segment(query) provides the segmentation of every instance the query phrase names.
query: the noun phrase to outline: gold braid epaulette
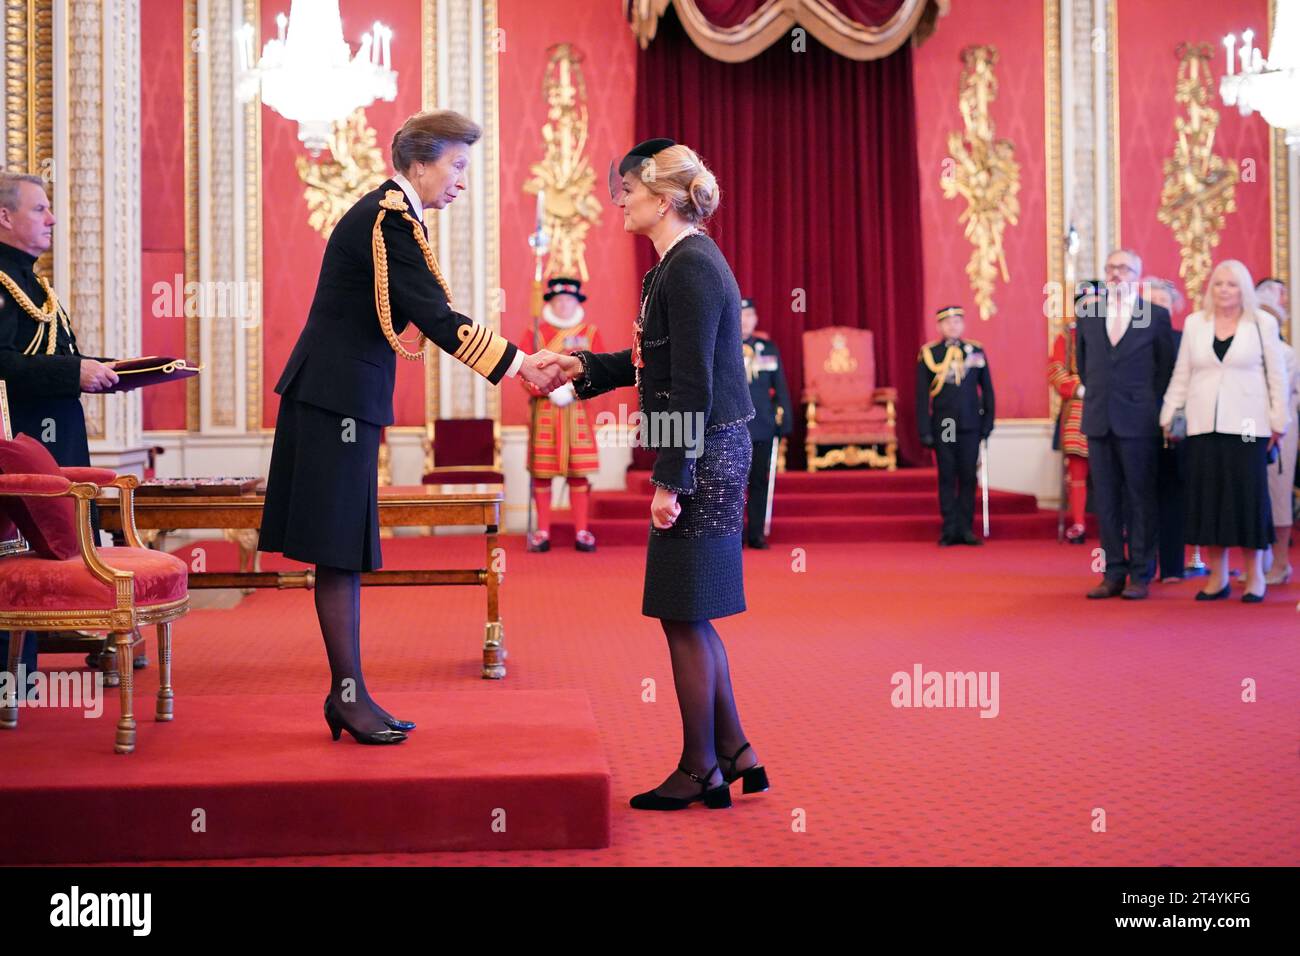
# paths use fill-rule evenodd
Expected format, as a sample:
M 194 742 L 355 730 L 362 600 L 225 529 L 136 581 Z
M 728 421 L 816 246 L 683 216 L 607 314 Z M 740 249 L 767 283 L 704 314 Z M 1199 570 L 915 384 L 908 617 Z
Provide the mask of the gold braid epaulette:
M 382 232 L 382 223 L 388 210 L 398 211 L 411 223 L 414 236 L 424 256 L 427 266 L 443 289 L 450 304 L 451 292 L 439 268 L 420 223 L 411 215 L 403 193 L 399 190 L 389 190 L 380 202 L 380 210 L 372 231 L 372 250 L 375 272 L 375 304 L 382 332 L 396 353 L 407 360 L 423 361 L 426 338 L 421 332 L 416 340 L 419 351 L 413 353 L 407 349 L 394 330 L 389 295 L 386 246 Z
M 413 234 L 429 269 L 445 293 L 448 303 L 452 300 L 451 291 L 439 267 L 420 222 L 411 215 L 403 191 L 389 190 L 379 204 L 381 208 L 372 231 L 372 249 L 375 265 L 375 304 L 383 334 L 397 354 L 409 360 L 420 361 L 427 338 L 421 333 L 417 339 L 419 352 L 410 352 L 394 332 L 389 295 L 386 247 L 382 233 L 382 223 L 388 209 L 399 213 L 411 223 Z M 452 356 L 486 378 L 497 366 L 509 346 L 507 340 L 487 327 L 471 323 L 463 323 L 456 329 L 460 345 Z
M 941 391 L 944 385 L 949 366 L 956 360 L 958 363 L 955 375 L 958 385 L 962 380 L 965 369 L 965 359 L 961 348 L 957 345 L 949 346 L 942 361 L 936 364 L 931 353 L 932 345 L 928 344 L 921 350 L 921 357 L 929 371 L 935 374 L 929 388 L 929 393 L 932 398 Z M 937 342 L 933 345 L 941 344 Z
M 47 281 L 38 275 L 36 279 L 46 293 L 46 301 L 43 307 L 38 307 L 25 292 L 9 275 L 0 270 L 0 283 L 15 301 L 37 324 L 36 333 L 24 350 L 23 355 L 35 355 L 41 353 L 41 338 L 45 337 L 44 355 L 56 354 L 59 321 L 68 333 L 71 341 L 73 335 L 69 319 L 61 307 L 54 291 Z

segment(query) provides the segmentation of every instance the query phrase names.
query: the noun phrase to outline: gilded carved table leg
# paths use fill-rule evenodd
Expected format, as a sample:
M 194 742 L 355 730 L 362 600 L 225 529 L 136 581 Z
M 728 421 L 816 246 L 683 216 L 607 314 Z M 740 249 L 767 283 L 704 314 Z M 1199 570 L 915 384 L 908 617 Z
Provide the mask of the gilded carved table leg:
M 485 628 L 482 676 L 486 679 L 503 679 L 506 675 L 505 661 L 508 655 L 504 645 L 503 625 L 500 620 L 498 596 L 502 574 L 498 569 L 500 565 L 500 552 L 498 547 L 496 529 L 491 527 L 486 536 L 486 568 L 484 572 L 484 582 L 487 593 L 487 621 Z
M 172 622 L 157 624 L 157 633 L 159 660 L 159 687 L 156 708 L 156 721 L 172 721 L 174 714 L 173 706 L 174 694 L 171 682 L 172 642 Z
M 123 754 L 130 753 L 135 749 L 136 735 L 136 724 L 133 712 L 133 671 L 131 653 L 132 631 L 123 631 L 113 635 L 118 665 L 120 692 L 120 717 L 117 725 L 115 751 Z

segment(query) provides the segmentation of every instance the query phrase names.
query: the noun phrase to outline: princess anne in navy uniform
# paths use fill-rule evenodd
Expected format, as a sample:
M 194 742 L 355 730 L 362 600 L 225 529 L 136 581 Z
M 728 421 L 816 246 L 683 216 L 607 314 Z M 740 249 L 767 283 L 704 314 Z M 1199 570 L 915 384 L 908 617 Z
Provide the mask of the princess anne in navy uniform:
M 651 238 L 660 260 L 643 280 L 641 313 L 634 330 L 634 348 L 616 353 L 581 352 L 554 360 L 574 382 L 578 398 L 588 398 L 616 388 L 636 385 L 642 415 L 651 423 L 641 442 L 657 449 L 642 614 L 660 619 L 668 642 L 683 725 L 684 746 L 678 768 L 655 790 L 632 797 L 632 807 L 649 810 L 679 810 L 701 800 L 711 809 L 731 806 L 729 783 L 742 778 L 746 794 L 768 789 L 766 774 L 742 731 L 730 682 L 726 651 L 710 620 L 744 611 L 741 538 L 751 442 L 746 424 L 753 416 L 741 345 L 739 289 L 724 256 L 700 227 L 718 206 L 719 190 L 715 178 L 692 150 L 663 138 L 639 144 L 620 162 L 616 201 L 624 210 L 624 230 Z M 690 424 L 676 434 L 655 431 L 663 421 Z
M 345 729 L 361 744 L 401 743 L 414 724 L 394 718 L 369 697 L 360 662 L 360 573 L 380 568 L 377 465 L 380 430 L 394 421 L 392 403 L 397 355 L 419 362 L 426 338 L 495 384 L 516 373 L 546 393 L 564 380 L 554 367 L 542 370 L 548 353 L 526 355 L 503 337 L 450 308 L 451 293 L 438 268 L 422 219 L 424 208 L 443 209 L 466 189 L 470 147 L 481 137 L 481 127 L 451 110 L 412 115 L 392 139 L 392 157 L 396 175 L 362 198 L 338 221 L 326 246 L 315 296 L 305 325 L 275 389 L 281 397 L 267 485 L 259 549 L 315 565 L 315 604 L 331 670 L 331 691 L 325 702 L 325 718 L 336 741 Z M 399 336 L 412 323 L 420 334 L 405 341 Z

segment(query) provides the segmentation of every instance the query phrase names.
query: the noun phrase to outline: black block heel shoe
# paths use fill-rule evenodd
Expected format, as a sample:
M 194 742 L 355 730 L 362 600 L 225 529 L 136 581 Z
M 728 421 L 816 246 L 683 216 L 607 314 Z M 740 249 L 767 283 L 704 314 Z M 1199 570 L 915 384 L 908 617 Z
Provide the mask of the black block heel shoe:
M 742 779 L 743 783 L 742 793 L 747 794 L 767 791 L 771 787 L 764 767 L 759 765 L 746 769 L 737 776 L 736 765 L 740 757 L 751 746 L 747 741 L 731 758 L 719 757 L 730 764 L 730 771 L 723 774 L 725 782 L 731 785 L 737 778 Z
M 327 698 L 324 707 L 324 715 L 331 732 L 333 740 L 338 741 L 344 729 L 360 744 L 381 745 L 399 743 L 407 739 L 406 734 L 396 730 L 390 729 L 368 733 L 357 730 L 347 722 L 345 718 L 333 707 L 331 699 Z
M 714 771 L 719 769 L 717 764 L 703 776 L 695 774 L 679 765 L 679 770 L 701 786 L 701 792 L 693 797 L 685 798 L 677 798 L 660 795 L 653 790 L 632 797 L 629 804 L 633 809 L 665 811 L 684 810 L 693 803 L 702 801 L 709 809 L 718 809 L 729 808 L 732 804 L 729 787 L 726 783 L 714 788 L 709 788 L 708 782 Z

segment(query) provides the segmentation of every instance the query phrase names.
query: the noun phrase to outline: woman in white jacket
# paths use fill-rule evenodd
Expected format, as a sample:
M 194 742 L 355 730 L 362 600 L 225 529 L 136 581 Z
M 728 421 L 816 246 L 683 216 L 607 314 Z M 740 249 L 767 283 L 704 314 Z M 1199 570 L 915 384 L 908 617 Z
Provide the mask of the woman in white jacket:
M 1185 411 L 1189 476 L 1186 540 L 1210 548 L 1211 574 L 1196 600 L 1217 600 L 1229 596 L 1228 548 L 1242 547 L 1247 570 L 1245 603 L 1261 602 L 1266 589 L 1262 555 L 1275 539 L 1267 479 L 1267 463 L 1288 425 L 1287 403 L 1289 379 L 1275 318 L 1257 308 L 1253 281 L 1243 263 L 1228 259 L 1213 269 L 1201 309 L 1187 318 L 1172 378 L 1165 394 L 1160 421 L 1168 437 L 1177 410 Z

